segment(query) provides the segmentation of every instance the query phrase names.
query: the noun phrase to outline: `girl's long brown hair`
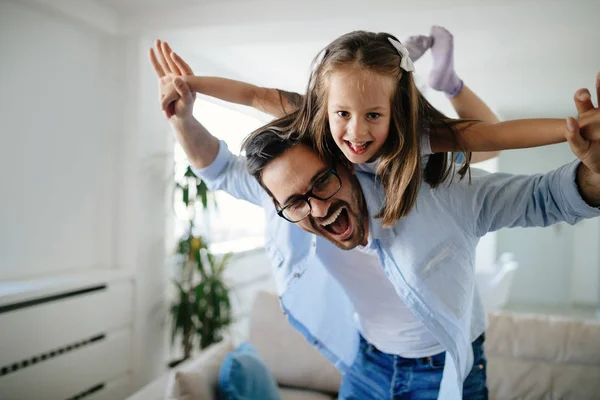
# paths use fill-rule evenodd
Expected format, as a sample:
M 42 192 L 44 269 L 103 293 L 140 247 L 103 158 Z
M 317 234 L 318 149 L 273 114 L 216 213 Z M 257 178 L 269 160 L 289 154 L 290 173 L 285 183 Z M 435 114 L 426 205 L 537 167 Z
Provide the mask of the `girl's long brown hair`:
M 397 83 L 391 99 L 392 117 L 388 136 L 379 153 L 377 175 L 381 179 L 386 195 L 386 202 L 376 217 L 381 218 L 384 226 L 390 226 L 398 219 L 407 215 L 414 206 L 422 179 L 434 187 L 445 181 L 454 169 L 454 163 L 450 161 L 447 153 L 437 153 L 430 156 L 424 170 L 421 163 L 420 142 L 421 133 L 426 132 L 435 135 L 442 131 L 448 132 L 448 136 L 458 149 L 462 149 L 455 136 L 456 123 L 465 121 L 450 119 L 433 107 L 420 92 L 414 82 L 412 74 L 400 68 L 401 56 L 387 38 L 397 39 L 390 34 L 355 31 L 339 37 L 318 54 L 313 63 L 313 68 L 309 81 L 308 88 L 297 117 L 291 127 L 291 131 L 312 135 L 316 149 L 324 156 L 332 156 L 345 161 L 345 157 L 333 140 L 328 123 L 327 101 L 329 78 L 333 73 L 355 68 L 366 70 L 385 76 L 393 77 Z M 467 156 L 465 162 L 458 172 L 462 178 L 469 169 L 470 154 L 465 152 Z

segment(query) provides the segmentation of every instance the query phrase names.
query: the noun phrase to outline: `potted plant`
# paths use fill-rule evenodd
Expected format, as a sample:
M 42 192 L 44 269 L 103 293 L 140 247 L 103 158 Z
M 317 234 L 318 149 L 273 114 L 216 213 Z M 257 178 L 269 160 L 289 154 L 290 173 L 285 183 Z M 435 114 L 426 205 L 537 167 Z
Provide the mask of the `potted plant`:
M 173 346 L 178 337 L 181 341 L 183 358 L 170 363 L 171 367 L 191 357 L 195 345 L 202 349 L 221 340 L 224 330 L 232 323 L 230 296 L 229 290 L 224 280 L 224 271 L 232 254 L 217 257 L 210 252 L 207 240 L 200 235 L 194 233 L 194 223 L 197 209 L 200 208 L 207 213 L 210 194 L 204 182 L 195 176 L 188 165 L 184 177 L 176 182 L 176 192 L 182 193 L 181 198 L 188 211 L 188 230 L 178 241 L 176 248 L 177 263 L 179 267 L 179 276 L 173 280 L 176 290 L 176 297 L 170 309 L 172 319 L 171 342 Z

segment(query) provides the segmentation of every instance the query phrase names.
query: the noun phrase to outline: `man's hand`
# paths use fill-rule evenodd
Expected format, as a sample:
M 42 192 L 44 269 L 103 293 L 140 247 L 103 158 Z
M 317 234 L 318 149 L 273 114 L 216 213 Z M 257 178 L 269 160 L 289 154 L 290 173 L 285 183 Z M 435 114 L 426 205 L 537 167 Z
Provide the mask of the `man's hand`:
M 575 95 L 575 102 L 578 112 L 578 118 L 582 136 L 591 141 L 600 141 L 600 113 L 599 109 L 593 106 L 591 95 L 587 89 L 579 89 Z M 600 72 L 596 79 L 596 84 L 597 100 L 600 101 Z
M 199 168 L 204 168 L 211 164 L 217 155 L 219 147 L 219 141 L 207 131 L 193 116 L 193 106 L 195 98 L 188 84 L 183 80 L 189 75 L 193 75 L 191 68 L 179 57 L 173 53 L 167 43 L 156 40 L 155 45 L 156 49 L 149 49 L 149 55 L 150 61 L 159 79 L 159 98 L 164 113 L 171 125 L 176 139 L 180 144 L 185 152 L 192 166 Z
M 188 119 L 192 116 L 194 97 L 188 85 L 184 82 L 182 77 L 193 75 L 193 72 L 189 65 L 173 52 L 167 43 L 156 40 L 155 45 L 156 49 L 149 49 L 149 55 L 150 61 L 159 79 L 159 95 L 162 109 L 166 116 L 170 121 L 173 116 L 180 120 L 184 120 Z
M 600 206 L 600 138 L 600 123 L 594 122 L 587 126 L 588 130 L 586 134 L 587 139 L 582 136 L 580 129 L 580 123 L 570 116 L 567 120 L 567 131 L 565 135 L 573 153 L 581 160 L 582 164 L 579 168 L 577 174 L 577 183 L 581 194 L 585 201 L 590 205 L 596 207 Z M 597 120 L 600 116 L 600 109 L 594 106 L 592 102 L 590 92 L 586 89 L 581 89 L 576 92 L 574 99 L 580 119 L 583 117 L 588 121 L 592 121 Z M 600 72 L 596 79 L 597 100 L 600 101 Z

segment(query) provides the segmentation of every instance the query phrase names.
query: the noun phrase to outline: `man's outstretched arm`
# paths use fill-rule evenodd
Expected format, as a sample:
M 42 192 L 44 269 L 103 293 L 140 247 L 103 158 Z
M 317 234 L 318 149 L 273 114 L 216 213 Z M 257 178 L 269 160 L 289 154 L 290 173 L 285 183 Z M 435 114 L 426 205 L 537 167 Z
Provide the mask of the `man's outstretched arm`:
M 582 163 L 579 167 L 577 174 L 577 181 L 579 189 L 583 199 L 592 207 L 600 207 L 600 174 L 592 171 Z
M 506 227 L 542 227 L 561 222 L 573 224 L 584 218 L 600 217 L 600 140 L 585 139 L 580 133 L 578 121 L 569 117 L 564 134 L 578 160 L 550 172 L 531 176 L 500 174 L 486 175 L 474 169 L 471 184 L 464 182 L 456 182 L 449 186 L 447 190 L 438 192 L 440 196 L 445 196 L 444 203 L 448 204 L 448 209 L 458 214 L 458 218 L 464 227 L 477 236 Z M 588 129 L 594 130 L 594 135 L 600 134 L 600 110 L 593 106 L 587 90 L 579 90 L 576 95 L 575 100 L 580 117 L 585 117 Z M 600 93 L 600 79 L 598 79 L 598 90 Z
M 224 190 L 235 197 L 246 200 L 261 206 L 265 193 L 255 179 L 248 174 L 245 167 L 245 160 L 241 157 L 236 157 L 228 151 L 227 146 L 211 134 L 193 115 L 193 109 L 194 97 L 189 88 L 180 77 L 173 79 L 168 77 L 169 69 L 174 67 L 163 60 L 159 61 L 154 51 L 150 49 L 150 61 L 159 78 L 159 95 L 161 102 L 167 86 L 172 80 L 179 96 L 164 107 L 163 111 L 171 126 L 176 139 L 180 144 L 185 152 L 195 174 L 205 181 L 210 190 Z M 175 68 L 186 68 L 181 65 Z

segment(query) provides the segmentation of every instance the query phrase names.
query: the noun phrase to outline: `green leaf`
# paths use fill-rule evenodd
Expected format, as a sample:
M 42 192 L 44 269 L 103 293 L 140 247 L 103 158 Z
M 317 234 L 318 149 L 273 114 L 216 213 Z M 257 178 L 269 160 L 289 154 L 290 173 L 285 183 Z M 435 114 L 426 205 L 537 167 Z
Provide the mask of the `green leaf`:
M 186 177 L 194 177 L 196 176 L 193 172 L 190 165 L 189 164 L 184 175 Z
M 226 253 L 226 254 L 222 256 L 221 260 L 218 267 L 216 271 L 216 274 L 220 276 L 224 273 L 224 270 L 233 255 L 233 253 Z
M 216 270 L 215 265 L 215 258 L 213 254 L 208 251 L 206 253 L 207 259 L 209 263 L 210 269 L 212 275 L 215 275 Z
M 195 311 L 198 315 L 198 313 L 202 313 L 206 310 L 206 306 L 203 300 L 205 301 L 206 299 L 206 281 L 201 281 L 203 282 L 198 283 L 194 289 L 195 299 L 194 303 L 195 305 Z
M 189 189 L 187 186 L 182 188 L 183 194 L 183 198 L 182 200 L 186 206 L 189 206 Z
M 187 238 L 183 239 L 180 239 L 177 245 L 176 253 L 178 254 L 187 256 L 189 254 L 190 250 L 190 240 Z
M 202 208 L 205 210 L 209 209 L 208 208 L 208 189 L 204 181 L 200 180 L 196 187 L 197 193 L 197 198 L 200 198 L 202 204 Z
M 179 291 L 179 295 L 182 296 L 183 294 L 183 296 L 187 294 L 184 288 L 183 287 L 182 283 L 178 282 L 178 281 L 174 279 L 172 280 L 175 285 Z
M 184 288 L 182 283 L 176 280 L 173 280 L 174 285 L 176 286 L 179 294 L 177 303 L 173 304 L 171 308 L 171 312 L 173 317 L 172 322 L 171 341 L 173 346 L 175 338 L 179 332 L 185 333 L 189 326 L 193 332 L 195 328 L 191 319 L 192 312 L 193 312 L 189 294 Z
M 178 323 L 179 319 L 179 304 L 174 304 L 171 308 L 172 319 L 171 321 L 172 325 L 171 336 L 171 346 L 173 346 L 174 345 L 177 334 L 181 327 Z
M 211 292 L 213 308 L 213 316 L 216 322 L 220 322 L 221 316 L 221 310 L 223 301 L 220 294 L 219 281 L 213 281 L 211 287 Z
M 177 288 L 178 297 L 171 307 L 171 317 L 172 321 L 171 334 L 172 346 L 178 335 L 181 340 L 181 346 L 191 343 L 197 343 L 203 348 L 223 338 L 223 329 L 232 323 L 229 291 L 222 279 L 223 272 L 230 260 L 231 254 L 217 257 L 208 251 L 208 242 L 204 238 L 193 235 L 194 219 L 189 220 L 189 232 L 179 239 L 175 251 L 180 257 L 182 265 L 182 279 L 173 281 Z M 186 207 L 193 207 L 195 211 L 201 204 L 203 210 L 208 210 L 209 203 L 217 209 L 217 202 L 213 193 L 208 190 L 206 183 L 194 175 L 191 166 L 187 165 L 184 176 L 174 183 L 175 190 L 182 190 L 182 197 L 174 196 L 178 202 L 182 198 Z M 199 247 L 195 241 L 192 247 L 192 240 L 200 240 Z M 195 265 L 189 264 L 190 259 L 195 259 Z
M 207 250 L 201 248 L 201 249 L 198 250 L 197 257 L 197 269 L 201 276 L 202 280 L 206 280 L 207 279 L 207 275 L 205 269 L 203 261 L 202 252 Z

